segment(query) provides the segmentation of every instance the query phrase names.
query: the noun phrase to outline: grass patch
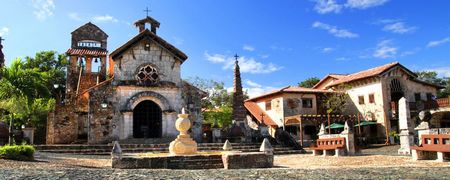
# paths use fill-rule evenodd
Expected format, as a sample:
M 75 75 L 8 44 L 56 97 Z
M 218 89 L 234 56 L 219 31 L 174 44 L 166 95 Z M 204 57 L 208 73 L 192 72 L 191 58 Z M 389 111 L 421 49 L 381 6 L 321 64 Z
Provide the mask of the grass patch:
M 25 161 L 29 161 L 34 160 L 34 154 L 35 150 L 33 146 L 29 145 L 7 145 L 0 147 L 0 158 L 7 159 L 18 160 Z

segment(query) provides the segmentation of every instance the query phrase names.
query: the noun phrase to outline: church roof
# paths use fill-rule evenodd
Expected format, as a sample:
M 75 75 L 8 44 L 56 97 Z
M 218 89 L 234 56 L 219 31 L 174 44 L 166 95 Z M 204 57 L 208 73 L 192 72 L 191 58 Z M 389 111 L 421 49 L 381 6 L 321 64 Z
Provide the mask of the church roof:
M 147 29 L 141 32 L 136 36 L 120 47 L 112 52 L 110 55 L 114 61 L 115 60 L 116 60 L 118 56 L 119 56 L 127 50 L 131 48 L 137 43 L 143 39 L 148 38 L 149 38 L 159 44 L 172 53 L 176 56 L 183 62 L 188 58 L 186 54 L 185 54 L 174 46 L 169 43 L 163 39 Z
M 86 29 L 90 30 L 94 29 L 100 31 L 104 36 L 108 37 L 108 35 L 101 29 L 96 25 L 90 22 L 87 23 L 82 26 L 81 26 L 73 31 L 73 32 L 70 33 L 73 34 L 79 32 L 77 31 L 82 31 Z

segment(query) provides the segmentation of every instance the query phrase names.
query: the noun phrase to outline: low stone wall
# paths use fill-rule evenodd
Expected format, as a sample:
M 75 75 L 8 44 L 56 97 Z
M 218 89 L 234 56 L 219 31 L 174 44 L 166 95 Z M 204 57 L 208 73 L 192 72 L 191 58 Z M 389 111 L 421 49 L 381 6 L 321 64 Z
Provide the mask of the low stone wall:
M 219 169 L 223 168 L 228 169 L 257 168 L 269 168 L 273 166 L 273 153 L 253 152 L 251 153 L 234 153 L 219 155 L 221 154 L 205 155 L 197 155 L 175 156 L 149 157 L 141 157 L 134 155 L 132 156 L 112 157 L 112 168 L 127 169 L 138 169 L 142 168 L 151 169 Z
M 222 155 L 222 159 L 223 163 L 225 169 L 235 169 L 256 168 L 269 168 L 273 167 L 273 154 L 271 153 L 255 152 L 251 153 L 246 153 L 230 154 L 226 154 Z

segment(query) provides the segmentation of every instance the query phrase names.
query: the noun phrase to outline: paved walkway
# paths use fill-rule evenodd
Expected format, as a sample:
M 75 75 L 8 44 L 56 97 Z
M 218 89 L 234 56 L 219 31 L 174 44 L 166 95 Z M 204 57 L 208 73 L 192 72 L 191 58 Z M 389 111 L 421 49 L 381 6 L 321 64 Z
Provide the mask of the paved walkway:
M 363 156 L 343 157 L 314 157 L 308 154 L 304 155 L 283 155 L 275 157 L 275 162 L 276 168 L 266 169 L 252 169 L 230 170 L 217 169 L 209 170 L 162 170 L 140 169 L 111 169 L 109 156 L 91 156 L 60 154 L 56 154 L 36 153 L 37 162 L 24 162 L 5 160 L 0 160 L 0 179 L 375 179 L 450 179 L 450 162 L 441 163 L 433 161 L 412 161 L 410 157 L 400 156 L 396 156 L 395 151 L 399 148 L 394 146 L 363 150 Z

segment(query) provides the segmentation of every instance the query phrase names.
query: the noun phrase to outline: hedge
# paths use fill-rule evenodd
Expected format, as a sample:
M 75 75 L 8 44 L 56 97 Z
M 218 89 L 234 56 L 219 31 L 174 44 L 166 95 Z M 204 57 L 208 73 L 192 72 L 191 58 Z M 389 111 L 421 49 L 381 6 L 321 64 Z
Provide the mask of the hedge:
M 29 161 L 34 160 L 34 154 L 35 150 L 33 146 L 29 145 L 6 145 L 1 147 L 0 148 L 0 158 L 6 159 L 21 160 Z

